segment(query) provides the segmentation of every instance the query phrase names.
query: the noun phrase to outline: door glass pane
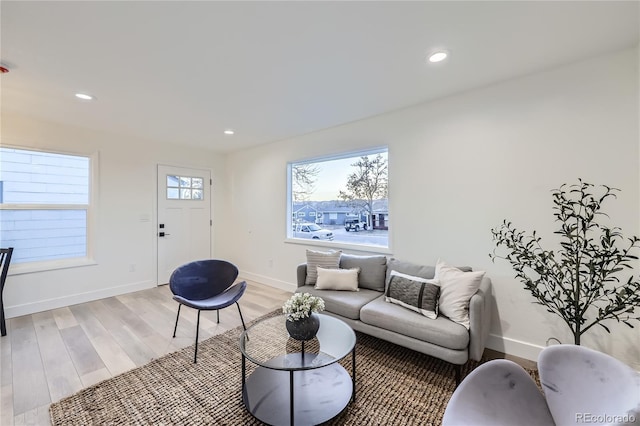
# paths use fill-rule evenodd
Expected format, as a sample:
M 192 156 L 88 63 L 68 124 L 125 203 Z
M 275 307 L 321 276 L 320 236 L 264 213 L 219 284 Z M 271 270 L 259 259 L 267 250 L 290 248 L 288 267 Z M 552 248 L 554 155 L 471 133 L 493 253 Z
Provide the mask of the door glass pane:
M 172 175 L 168 175 L 167 178 L 167 187 L 178 187 L 179 185 L 179 180 L 178 176 Z
M 180 195 L 180 199 L 191 199 L 191 189 L 181 189 Z
M 191 178 L 189 177 L 180 177 L 180 187 L 184 187 L 187 188 L 191 187 Z
M 202 190 L 198 189 L 194 189 L 193 191 L 192 189 L 192 199 L 201 200 L 203 199 L 203 194 Z
M 167 188 L 167 199 L 179 199 L 179 189 L 177 188 Z

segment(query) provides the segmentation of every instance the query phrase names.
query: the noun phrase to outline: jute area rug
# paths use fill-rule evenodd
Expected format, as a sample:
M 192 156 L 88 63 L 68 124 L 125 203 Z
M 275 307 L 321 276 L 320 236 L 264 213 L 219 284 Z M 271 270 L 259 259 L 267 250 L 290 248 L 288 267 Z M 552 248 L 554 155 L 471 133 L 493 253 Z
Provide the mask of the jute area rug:
M 99 383 L 51 405 L 50 414 L 53 425 L 257 425 L 262 424 L 248 413 L 241 400 L 241 357 L 238 341 L 242 328 L 238 327 L 200 343 L 197 364 L 192 364 L 193 346 L 188 347 L 154 360 L 148 364 Z M 340 415 L 328 424 L 334 425 L 439 425 L 448 402 L 455 388 L 454 367 L 445 362 L 358 332 L 356 349 L 357 371 L 357 403 L 350 403 Z M 350 373 L 350 355 L 341 362 Z M 479 364 L 470 362 L 464 368 L 464 374 Z M 251 362 L 247 361 L 247 374 L 253 370 Z

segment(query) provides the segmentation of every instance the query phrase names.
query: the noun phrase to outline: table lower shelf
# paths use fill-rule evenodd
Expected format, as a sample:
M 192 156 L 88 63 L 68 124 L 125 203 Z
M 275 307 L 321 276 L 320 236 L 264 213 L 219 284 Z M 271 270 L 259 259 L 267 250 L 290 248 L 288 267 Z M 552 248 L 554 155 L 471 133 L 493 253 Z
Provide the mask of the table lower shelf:
M 250 413 L 260 420 L 268 424 L 280 426 L 291 425 L 291 394 L 293 394 L 294 425 L 313 425 L 323 423 L 337 416 L 347 405 L 352 397 L 353 391 L 353 384 L 351 376 L 340 364 L 336 363 L 317 369 L 297 371 L 293 371 L 293 391 L 291 390 L 290 371 L 275 370 L 262 367 L 258 367 L 247 379 L 243 395 L 244 404 Z

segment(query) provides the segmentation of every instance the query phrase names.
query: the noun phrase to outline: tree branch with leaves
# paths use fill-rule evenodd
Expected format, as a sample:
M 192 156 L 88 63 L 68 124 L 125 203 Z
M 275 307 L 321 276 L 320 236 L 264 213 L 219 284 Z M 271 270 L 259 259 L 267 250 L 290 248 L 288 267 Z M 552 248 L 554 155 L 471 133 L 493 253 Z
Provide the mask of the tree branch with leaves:
M 633 269 L 631 263 L 639 258 L 634 254 L 640 246 L 640 240 L 636 235 L 625 239 L 620 228 L 616 227 L 611 228 L 598 223 L 598 219 L 607 215 L 601 211 L 603 203 L 612 198 L 616 198 L 617 189 L 602 185 L 597 189 L 594 185 L 579 180 L 578 184 L 562 186 L 552 192 L 554 216 L 561 227 L 553 233 L 560 235 L 560 249 L 556 252 L 542 249 L 541 239 L 534 230 L 530 236 L 518 230 L 506 219 L 501 226 L 491 230 L 496 247 L 490 256 L 493 261 L 500 259 L 508 261 L 514 270 L 516 278 L 520 280 L 539 304 L 562 319 L 572 331 L 575 344 L 579 345 L 582 334 L 597 324 L 610 332 L 604 321 L 615 320 L 633 328 L 632 321 L 640 321 L 636 308 L 640 307 L 640 281 L 632 275 L 621 281 L 620 276 L 623 271 Z M 501 255 L 498 249 L 505 250 Z

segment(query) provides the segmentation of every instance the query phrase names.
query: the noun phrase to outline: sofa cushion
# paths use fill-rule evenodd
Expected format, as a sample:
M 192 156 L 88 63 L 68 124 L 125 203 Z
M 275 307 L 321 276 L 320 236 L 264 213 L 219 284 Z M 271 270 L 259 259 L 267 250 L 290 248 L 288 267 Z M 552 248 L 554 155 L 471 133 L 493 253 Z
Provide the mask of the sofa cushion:
M 309 293 L 315 296 L 321 297 L 325 303 L 325 310 L 338 315 L 355 320 L 359 319 L 361 308 L 368 303 L 376 298 L 380 297 L 381 293 L 373 290 L 365 289 L 361 289 L 357 292 L 330 290 L 319 290 L 310 285 L 305 285 L 297 289 L 296 292 Z
M 387 262 L 387 267 L 385 285 L 385 290 L 390 278 L 390 274 L 392 270 L 406 274 L 421 277 L 427 279 L 431 279 L 435 277 L 435 266 L 428 266 L 400 260 L 391 257 Z M 472 268 L 466 266 L 457 267 L 462 271 L 467 272 L 472 271 Z
M 410 262 L 402 261 L 394 258 L 390 258 L 387 263 L 387 267 L 385 285 L 388 285 L 390 278 L 391 271 L 396 271 L 405 274 L 420 277 L 426 279 L 432 279 L 435 275 L 435 266 L 430 266 L 422 265 Z
M 385 290 L 386 268 L 387 260 L 386 256 L 381 255 L 371 256 L 362 256 L 346 254 L 342 254 L 340 258 L 340 267 L 344 269 L 360 268 L 359 283 L 359 287 L 367 289 L 376 290 L 381 292 Z
M 322 290 L 359 291 L 358 284 L 358 276 L 359 270 L 358 268 L 348 269 L 329 269 L 318 267 L 317 269 L 318 277 L 316 282 L 315 289 Z
M 319 266 L 325 268 L 338 269 L 341 251 L 320 252 L 306 249 L 307 265 L 307 272 L 305 284 L 315 284 L 317 280 L 317 267 Z
M 469 344 L 469 332 L 464 326 L 441 316 L 433 320 L 397 305 L 384 302 L 384 295 L 367 304 L 360 310 L 360 320 L 364 323 L 381 328 L 447 348 L 457 350 L 465 350 Z
M 399 305 L 419 313 L 431 319 L 436 319 L 438 311 L 437 307 L 440 288 L 439 284 L 437 280 L 430 280 L 400 273 L 392 270 L 389 284 L 385 296 L 385 301 Z
M 470 272 L 466 272 L 446 264 L 439 260 L 436 266 L 436 279 L 440 282 L 441 288 L 439 299 L 439 305 L 440 313 L 446 316 L 450 319 L 463 325 L 468 329 L 470 325 L 469 322 L 469 304 L 471 297 L 475 294 L 479 287 L 485 273 L 484 271 Z

